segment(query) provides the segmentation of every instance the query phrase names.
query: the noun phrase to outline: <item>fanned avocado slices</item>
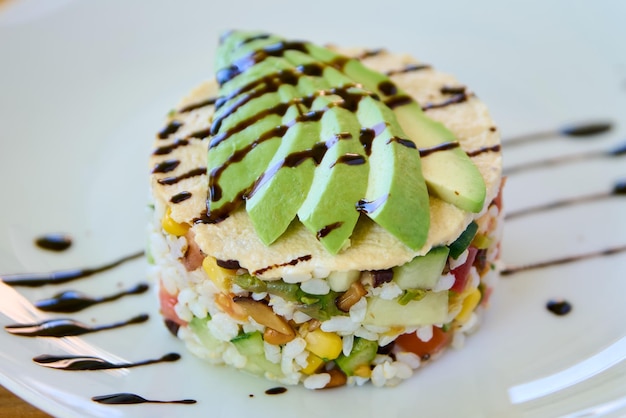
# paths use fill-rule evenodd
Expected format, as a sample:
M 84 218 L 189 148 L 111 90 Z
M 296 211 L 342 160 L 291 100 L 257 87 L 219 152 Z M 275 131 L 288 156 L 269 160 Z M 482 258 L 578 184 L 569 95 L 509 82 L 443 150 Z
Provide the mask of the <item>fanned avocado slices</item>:
M 319 164 L 330 144 L 322 141 L 320 133 L 320 120 L 324 110 L 330 102 L 328 97 L 318 95 L 329 90 L 329 84 L 321 78 L 304 76 L 299 78 L 297 88 L 300 94 L 304 99 L 292 106 L 299 112 L 290 125 L 268 167 L 259 178 L 253 188 L 246 203 L 246 208 L 259 237 L 268 246 L 281 236 L 292 222 L 305 199 L 312 183 L 315 167 Z M 295 65 L 305 65 L 313 60 L 307 55 L 296 53 L 289 60 Z
M 467 211 L 478 212 L 482 208 L 485 192 L 484 182 L 479 172 L 446 128 L 426 117 L 417 103 L 406 96 L 384 75 L 368 69 L 358 61 L 306 42 L 291 42 L 270 34 L 233 31 L 225 35 L 218 50 L 216 78 L 221 87 L 211 128 L 208 163 L 209 185 L 208 216 L 216 222 L 224 218 L 247 199 L 246 208 L 259 237 L 267 246 L 279 239 L 296 217 L 315 235 L 328 251 L 334 254 L 345 248 L 361 213 L 367 215 L 409 247 L 416 250 L 424 246 L 429 230 L 429 192 Z M 384 103 L 401 98 L 402 106 L 389 106 Z
M 374 92 L 393 108 L 393 112 L 408 139 L 414 142 L 424 155 L 422 159 L 422 172 L 430 193 L 463 210 L 476 213 L 482 210 L 486 193 L 485 183 L 478 169 L 467 155 L 458 145 L 456 138 L 444 125 L 427 117 L 417 102 L 400 89 L 385 75 L 370 69 L 357 60 L 344 57 L 329 50 L 309 43 L 307 48 L 311 55 L 325 63 L 340 68 L 347 76 L 360 83 L 367 89 Z

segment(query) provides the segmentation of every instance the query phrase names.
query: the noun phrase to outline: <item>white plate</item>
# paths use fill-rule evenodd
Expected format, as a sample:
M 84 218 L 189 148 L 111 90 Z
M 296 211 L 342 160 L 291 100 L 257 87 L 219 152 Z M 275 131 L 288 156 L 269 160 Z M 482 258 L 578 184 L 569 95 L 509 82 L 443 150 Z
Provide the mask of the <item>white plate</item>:
M 211 74 L 217 33 L 228 28 L 262 28 L 290 37 L 349 45 L 362 45 L 409 52 L 466 82 L 488 104 L 506 137 L 553 128 L 565 122 L 602 118 L 615 121 L 615 130 L 588 142 L 554 138 L 542 143 L 512 148 L 505 154 L 507 166 L 545 156 L 610 148 L 625 138 L 626 74 L 624 4 L 532 1 L 515 6 L 496 1 L 420 5 L 402 1 L 343 3 L 327 0 L 299 4 L 277 0 L 217 3 L 196 1 L 160 2 L 146 0 L 97 2 L 62 0 L 1 2 L 0 9 L 0 193 L 0 272 L 42 271 L 98 265 L 143 248 L 148 169 L 147 160 L 154 132 L 161 127 L 163 117 L 180 96 Z M 620 415 L 626 412 L 625 318 L 625 253 L 518 274 L 502 280 L 481 331 L 469 339 L 464 350 L 452 351 L 395 389 L 353 388 L 316 392 L 291 387 L 285 395 L 269 396 L 263 392 L 275 384 L 204 364 L 185 352 L 181 344 L 165 331 L 156 312 L 154 293 L 127 297 L 117 302 L 70 315 L 87 323 L 104 324 L 147 312 L 152 318 L 145 324 L 67 339 L 23 338 L 0 331 L 0 384 L 53 415 L 66 417 L 243 416 L 271 417 L 316 416 L 407 417 L 420 412 L 427 416 L 547 416 L 590 413 Z M 509 221 L 505 232 L 504 261 L 512 266 L 626 244 L 625 201 L 613 198 Z M 615 180 L 626 175 L 624 159 L 601 159 L 511 176 L 505 192 L 509 211 L 544 202 L 609 189 Z M 32 289 L 0 287 L 0 326 L 40 318 L 29 303 L 70 287 L 102 295 L 143 280 L 145 263 L 137 261 L 73 284 Z M 92 353 L 114 360 L 135 361 L 158 357 L 173 350 L 184 355 L 180 362 L 106 372 L 66 372 L 40 367 L 30 360 L 39 354 Z M 196 405 L 100 405 L 90 400 L 92 396 L 129 391 L 153 400 L 197 399 Z M 71 234 L 76 242 L 70 251 L 54 255 L 37 249 L 31 244 L 35 237 L 54 230 Z M 561 297 L 574 304 L 571 314 L 559 318 L 545 310 L 547 300 Z

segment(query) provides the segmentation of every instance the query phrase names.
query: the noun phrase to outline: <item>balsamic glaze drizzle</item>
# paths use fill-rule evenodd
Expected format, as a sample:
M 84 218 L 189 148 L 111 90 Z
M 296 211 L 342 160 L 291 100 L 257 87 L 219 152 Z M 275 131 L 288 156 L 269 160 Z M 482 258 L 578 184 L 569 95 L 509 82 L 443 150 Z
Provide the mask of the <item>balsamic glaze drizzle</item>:
M 34 362 L 42 366 L 55 369 L 67 371 L 87 371 L 104 370 L 126 368 L 131 368 L 160 363 L 167 362 L 175 362 L 182 357 L 176 353 L 169 353 L 157 359 L 151 359 L 130 363 L 112 363 L 98 357 L 88 356 L 60 356 L 44 354 L 33 358 Z
M 610 131 L 614 125 L 610 122 L 606 121 L 597 121 L 595 122 L 567 125 L 566 125 L 554 131 L 547 131 L 527 134 L 509 138 L 502 141 L 503 146 L 507 146 L 517 145 L 530 142 L 542 140 L 563 136 L 575 138 L 583 138 L 590 137 Z
M 97 304 L 115 301 L 125 296 L 145 293 L 149 288 L 148 284 L 144 283 L 140 283 L 129 289 L 109 296 L 101 297 L 91 297 L 80 292 L 71 290 L 61 292 L 48 299 L 44 299 L 34 302 L 35 307 L 42 311 L 60 313 L 72 313 L 80 311 Z
M 174 170 L 179 166 L 180 162 L 179 160 L 171 159 L 167 160 L 165 160 L 160 162 L 156 164 L 155 165 L 152 171 L 152 173 L 166 173 L 170 172 Z
M 24 324 L 16 324 L 8 325 L 4 327 L 6 331 L 14 335 L 28 337 L 47 337 L 60 338 L 70 336 L 75 336 L 123 327 L 128 325 L 146 322 L 150 317 L 146 314 L 142 314 L 125 321 L 107 324 L 99 326 L 90 326 L 75 320 L 67 318 L 53 319 L 43 321 L 38 323 Z
M 129 261 L 142 257 L 144 254 L 143 250 L 139 252 L 126 256 L 112 262 L 99 267 L 79 269 L 72 269 L 53 272 L 41 273 L 23 273 L 3 275 L 0 276 L 1 280 L 6 284 L 10 286 L 15 286 L 38 287 L 50 284 L 60 284 L 87 277 L 104 271 L 109 270 Z
M 433 103 L 429 102 L 422 105 L 422 110 L 425 111 L 432 109 L 446 107 L 451 105 L 456 104 L 462 103 L 468 100 L 469 96 L 464 90 L 462 93 L 452 95 L 451 97 L 445 100 L 438 102 Z
M 177 183 L 183 180 L 187 179 L 206 174 L 206 167 L 199 167 L 189 171 L 178 176 L 172 177 L 165 177 L 157 180 L 158 183 L 162 185 L 172 185 Z
M 390 70 L 385 73 L 388 76 L 393 76 L 399 74 L 407 73 L 412 72 L 419 71 L 433 68 L 429 65 L 425 64 L 410 64 L 402 68 Z
M 170 202 L 176 204 L 180 203 L 191 198 L 192 196 L 193 195 L 189 192 L 187 191 L 183 191 L 179 193 L 174 195 L 170 198 Z
M 175 400 L 171 401 L 153 400 L 149 400 L 135 394 L 129 393 L 118 393 L 114 394 L 97 396 L 92 397 L 92 401 L 103 404 L 112 405 L 144 404 L 145 403 L 174 404 L 194 404 L 198 401 L 191 399 Z
M 426 157 L 432 154 L 440 151 L 444 151 L 454 149 L 459 147 L 460 145 L 458 141 L 451 142 L 445 142 L 429 148 L 424 148 L 419 150 L 420 157 Z
M 354 58 L 358 60 L 362 60 L 368 58 L 377 56 L 381 54 L 386 53 L 386 50 L 383 48 L 377 48 L 379 49 L 374 49 L 366 50 L 360 54 L 354 57 Z
M 604 158 L 617 157 L 626 155 L 626 142 L 607 150 L 602 150 L 566 155 L 562 155 L 555 157 L 544 159 L 536 160 L 503 169 L 504 175 L 509 175 L 528 170 L 547 167 L 553 167 L 559 165 L 575 162 Z
M 360 212 L 366 214 L 372 214 L 384 204 L 387 200 L 389 196 L 388 194 L 385 194 L 372 201 L 367 201 L 363 199 L 359 200 L 356 205 L 356 209 Z
M 166 155 L 170 153 L 176 149 L 180 147 L 185 146 L 189 144 L 189 141 L 185 139 L 177 139 L 171 144 L 156 148 L 153 152 L 153 155 Z
M 254 271 L 252 274 L 257 276 L 262 274 L 274 268 L 282 267 L 290 265 L 293 266 L 301 262 L 307 261 L 311 259 L 312 257 L 310 254 L 309 255 L 305 255 L 294 259 L 284 263 L 268 266 L 258 270 Z
M 316 233 L 316 238 L 319 240 L 324 238 L 330 234 L 333 230 L 335 230 L 339 228 L 343 225 L 343 222 L 336 222 L 331 224 L 327 225 L 321 229 Z
M 623 179 L 616 182 L 611 190 L 607 192 L 603 192 L 592 194 L 579 196 L 555 201 L 544 204 L 509 212 L 504 216 L 508 220 L 540 212 L 551 210 L 577 204 L 591 202 L 617 196 L 626 196 L 626 179 Z
M 35 245 L 40 248 L 51 251 L 59 252 L 64 251 L 70 248 L 72 244 L 72 238 L 66 234 L 56 233 L 47 234 L 37 238 L 35 241 Z
M 179 113 L 185 113 L 190 112 L 197 109 L 215 104 L 217 98 L 213 97 L 211 97 L 207 99 L 199 102 L 188 105 L 178 110 Z
M 551 260 L 523 265 L 506 267 L 499 272 L 503 276 L 509 276 L 520 272 L 565 264 L 594 258 L 602 256 L 608 256 L 624 252 L 626 252 L 626 245 L 619 246 L 572 256 L 567 256 Z
M 476 150 L 473 150 L 466 153 L 469 157 L 474 157 L 484 153 L 491 152 L 500 152 L 501 150 L 501 146 L 502 145 L 498 144 L 497 145 L 482 147 Z
M 177 132 L 179 128 L 183 126 L 182 122 L 176 120 L 172 120 L 169 124 L 162 129 L 156 136 L 160 139 L 166 139 L 171 135 Z
M 364 156 L 357 154 L 349 153 L 339 157 L 330 167 L 332 168 L 334 166 L 338 164 L 355 165 L 361 165 L 366 163 L 366 159 Z

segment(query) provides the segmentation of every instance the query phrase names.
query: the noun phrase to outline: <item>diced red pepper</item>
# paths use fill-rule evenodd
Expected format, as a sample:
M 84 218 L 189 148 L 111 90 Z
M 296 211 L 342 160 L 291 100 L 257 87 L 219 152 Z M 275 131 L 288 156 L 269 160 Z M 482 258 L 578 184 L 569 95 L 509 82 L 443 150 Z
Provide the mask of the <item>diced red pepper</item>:
M 466 287 L 469 276 L 470 270 L 475 260 L 478 250 L 474 247 L 470 246 L 468 249 L 468 255 L 465 263 L 450 271 L 455 277 L 455 282 L 451 289 L 452 290 L 460 294 Z
M 159 293 L 160 307 L 161 313 L 165 319 L 171 320 L 179 325 L 186 325 L 186 322 L 179 318 L 174 309 L 177 302 L 177 295 L 172 295 L 165 290 L 164 286 L 160 285 L 159 289 Z
M 438 327 L 433 327 L 433 337 L 427 342 L 420 340 L 415 333 L 403 334 L 398 337 L 395 342 L 404 350 L 412 352 L 421 358 L 426 359 L 435 354 L 450 344 L 452 336 L 452 332 L 446 332 Z

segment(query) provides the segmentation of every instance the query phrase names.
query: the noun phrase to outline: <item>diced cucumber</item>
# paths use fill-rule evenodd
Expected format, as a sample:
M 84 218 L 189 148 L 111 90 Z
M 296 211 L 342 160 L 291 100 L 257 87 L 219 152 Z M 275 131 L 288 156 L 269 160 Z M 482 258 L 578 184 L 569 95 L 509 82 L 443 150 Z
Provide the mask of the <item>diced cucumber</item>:
M 448 311 L 448 292 L 432 292 L 428 291 L 422 299 L 409 301 L 406 305 L 400 305 L 397 298 L 388 300 L 377 297 L 372 297 L 368 302 L 367 310 L 364 324 L 382 326 L 419 326 L 428 325 L 446 322 Z
M 353 375 L 357 367 L 370 364 L 377 354 L 378 344 L 376 341 L 372 341 L 362 338 L 356 337 L 353 346 L 351 353 L 346 357 L 343 353 L 334 361 L 337 365 L 345 374 L 349 376 Z
M 264 343 L 262 335 L 259 331 L 254 331 L 256 332 L 245 333 L 234 338 L 231 341 L 235 346 L 241 355 L 245 356 L 247 360 L 243 369 L 253 374 L 263 376 L 268 373 L 275 377 L 283 376 L 280 364 L 270 362 L 265 356 Z
M 215 349 L 220 346 L 223 342 L 217 339 L 212 335 L 207 327 L 207 324 L 211 317 L 208 317 L 203 319 L 195 317 L 189 322 L 188 326 L 195 335 L 197 335 L 204 347 L 210 350 Z
M 441 276 L 447 260 L 449 252 L 448 247 L 438 247 L 431 249 L 425 256 L 418 256 L 406 264 L 399 266 L 393 268 L 394 276 L 394 281 L 402 290 L 411 289 L 432 289 L 436 284 Z
M 360 273 L 358 270 L 350 270 L 348 271 L 335 271 L 330 274 L 327 279 L 329 285 L 331 289 L 336 292 L 345 292 L 350 286 L 354 282 L 359 279 Z
M 477 232 L 478 226 L 476 222 L 471 222 L 468 226 L 464 232 L 449 246 L 450 252 L 450 258 L 456 259 L 468 248 Z

